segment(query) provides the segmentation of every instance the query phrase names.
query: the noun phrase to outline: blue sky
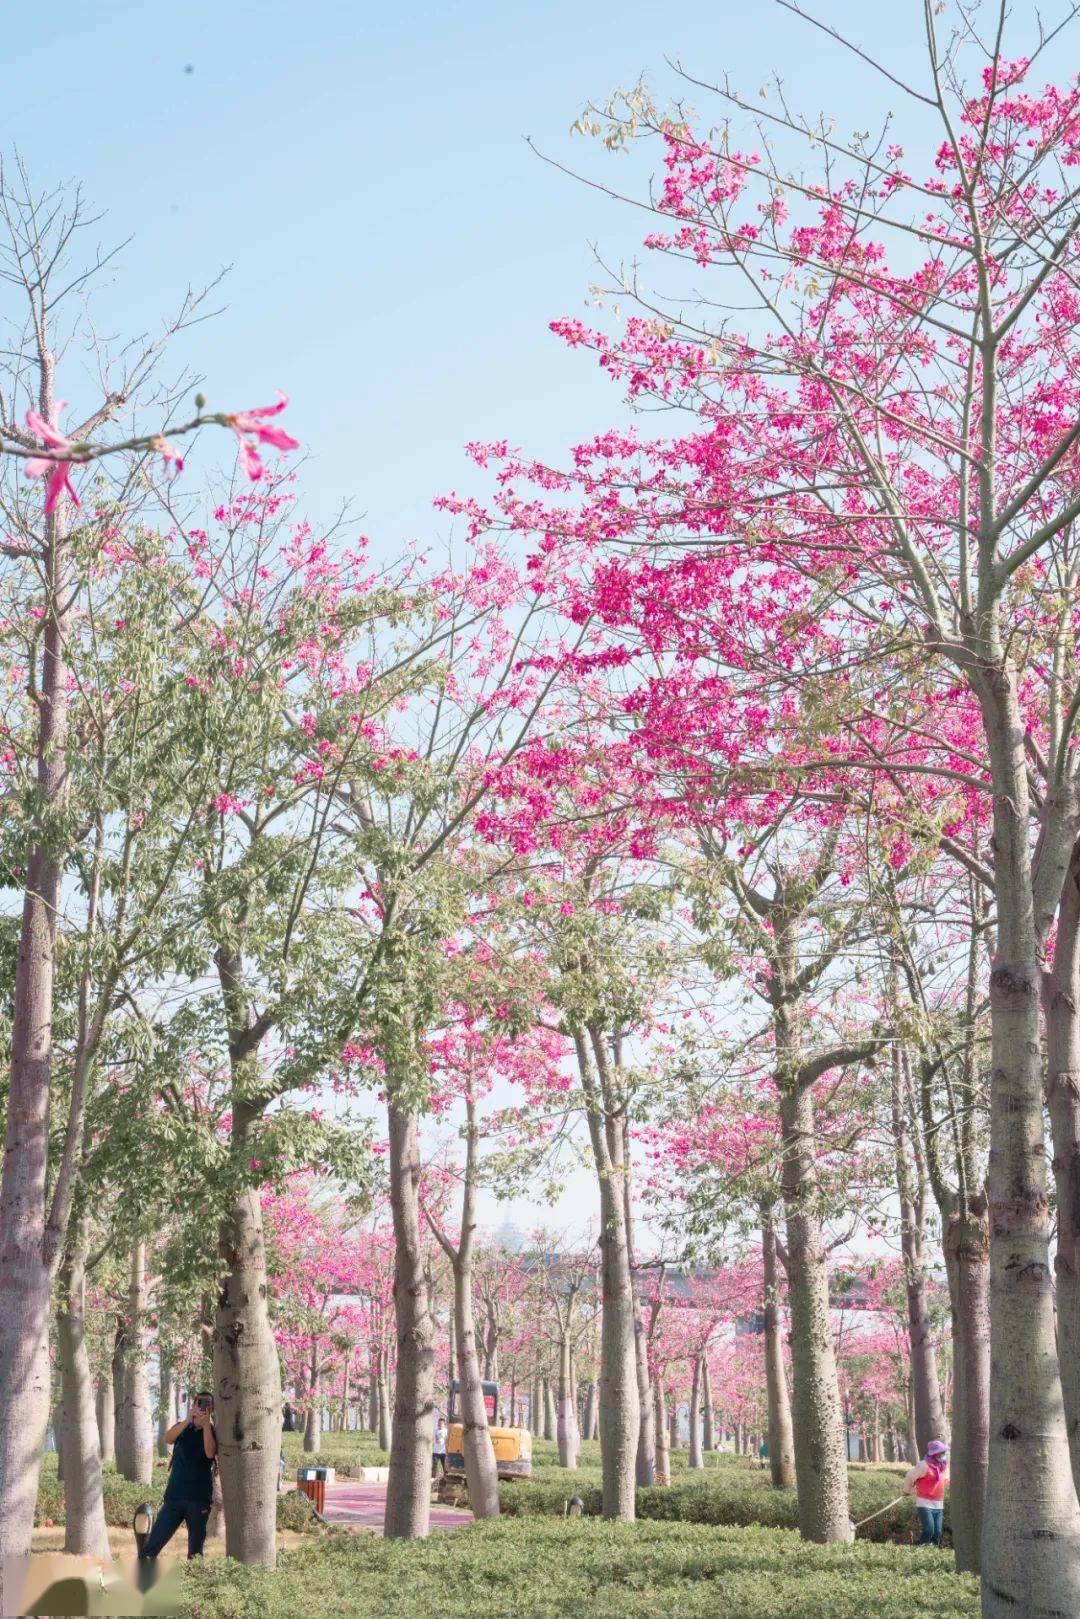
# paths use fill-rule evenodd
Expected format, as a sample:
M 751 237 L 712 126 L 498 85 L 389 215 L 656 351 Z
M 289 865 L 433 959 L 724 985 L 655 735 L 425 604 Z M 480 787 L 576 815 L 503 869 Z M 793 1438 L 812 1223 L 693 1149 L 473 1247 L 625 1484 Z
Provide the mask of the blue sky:
M 633 255 L 647 222 L 543 164 L 524 144 L 528 135 L 553 157 L 616 184 L 633 184 L 635 159 L 610 157 L 568 132 L 586 102 L 647 74 L 658 96 L 675 91 L 669 56 L 706 80 L 727 73 L 750 97 L 777 70 L 797 107 L 831 112 L 840 131 L 875 126 L 897 95 L 841 48 L 767 0 L 685 0 L 677 8 L 636 0 L 606 6 L 563 0 L 527 5 L 480 0 L 374 5 L 333 0 L 187 0 L 180 7 L 107 0 L 94 7 L 57 0 L 44 20 L 32 7 L 4 7 L 4 93 L 0 145 L 19 148 L 38 186 L 77 178 L 106 217 L 99 234 L 106 245 L 133 235 L 97 314 L 99 330 L 126 335 L 154 328 L 191 283 L 200 285 L 229 264 L 221 317 L 190 332 L 176 356 L 204 375 L 213 406 L 267 403 L 279 387 L 292 395 L 288 424 L 306 445 L 300 504 L 323 519 L 347 499 L 383 557 L 410 537 L 439 540 L 447 521 L 431 511 L 432 495 L 472 482 L 460 446 L 469 439 L 505 438 L 547 457 L 621 416 L 617 393 L 588 358 L 568 353 L 547 329 L 553 316 L 584 313 L 596 242 L 610 261 Z M 922 76 L 921 0 L 818 0 L 817 15 L 883 58 L 897 75 Z M 574 1176 L 552 1223 L 585 1223 L 596 1199 L 585 1176 Z M 1075 67 L 1075 42 L 1063 41 L 1046 64 L 1059 79 Z M 83 382 L 74 360 L 61 389 L 78 410 Z M 510 1212 L 525 1230 L 535 1218 L 520 1203 Z M 690 94 L 691 104 L 718 117 L 703 94 Z
M 798 106 L 832 111 L 841 130 L 876 122 L 888 100 L 885 86 L 826 37 L 766 0 L 686 0 L 678 8 L 637 0 L 606 6 L 559 0 L 529 5 L 477 0 L 379 5 L 328 0 L 190 0 L 177 8 L 114 0 L 94 7 L 58 0 L 45 27 L 33 8 L 5 7 L 3 145 L 17 143 L 39 185 L 76 177 L 108 216 L 100 231 L 107 244 L 133 234 L 100 320 L 106 331 L 151 328 L 191 282 L 200 284 L 228 264 L 223 316 L 191 333 L 179 353 L 206 376 L 213 404 L 238 406 L 270 400 L 278 386 L 291 392 L 290 424 L 309 450 L 302 483 L 312 515 L 325 516 L 349 498 L 384 556 L 405 536 L 441 534 L 430 496 L 469 481 L 459 446 L 468 439 L 502 437 L 547 454 L 619 417 L 617 395 L 588 359 L 566 353 L 546 327 L 553 315 L 583 312 L 597 242 L 612 259 L 633 253 L 645 221 L 546 167 L 524 144 L 529 135 L 554 157 L 617 181 L 630 179 L 634 159 L 608 157 L 568 131 L 586 101 L 647 73 L 658 92 L 674 86 L 666 56 L 708 79 L 726 72 L 750 95 L 777 69 Z M 818 15 L 884 57 L 898 74 L 921 69 L 919 0 L 872 7 L 849 0 L 819 0 Z M 64 389 L 78 406 L 77 376 Z

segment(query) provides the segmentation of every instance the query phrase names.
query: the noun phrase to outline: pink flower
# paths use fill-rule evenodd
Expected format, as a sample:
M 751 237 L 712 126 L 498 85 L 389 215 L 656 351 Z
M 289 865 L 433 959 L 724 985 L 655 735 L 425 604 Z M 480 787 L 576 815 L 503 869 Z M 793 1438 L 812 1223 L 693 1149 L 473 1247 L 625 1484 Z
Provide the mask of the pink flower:
M 45 514 L 51 514 L 65 488 L 76 506 L 81 504 L 69 480 L 70 459 L 59 460 L 52 456 L 33 457 L 26 462 L 25 475 L 30 478 L 48 475 L 48 484 L 45 505 Z M 73 442 L 34 410 L 28 410 L 25 418 L 27 428 L 47 447 L 70 455 Z M 56 415 L 66 407 L 66 401 L 58 401 L 56 408 Z
M 267 424 L 266 419 L 283 411 L 288 403 L 287 395 L 279 392 L 279 401 L 275 406 L 261 407 L 226 415 L 225 422 L 237 435 L 240 445 L 240 454 L 247 472 L 252 481 L 257 481 L 263 476 L 263 464 L 253 439 L 283 451 L 299 449 L 299 442 L 280 427 Z
M 176 447 L 160 433 L 153 438 L 151 447 L 162 459 L 165 464 L 166 473 L 168 473 L 170 463 L 174 463 L 174 476 L 182 471 L 184 463 L 182 455 Z

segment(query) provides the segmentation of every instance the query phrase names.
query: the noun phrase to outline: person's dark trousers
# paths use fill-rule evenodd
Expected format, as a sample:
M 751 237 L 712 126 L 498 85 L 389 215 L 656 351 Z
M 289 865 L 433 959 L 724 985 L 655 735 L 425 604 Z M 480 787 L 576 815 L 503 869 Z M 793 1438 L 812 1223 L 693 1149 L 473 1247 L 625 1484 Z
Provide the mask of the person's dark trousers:
M 184 1502 L 166 1498 L 162 1505 L 140 1554 L 140 1561 L 156 1557 L 173 1536 L 182 1524 L 186 1522 L 188 1538 L 188 1559 L 202 1556 L 211 1502 Z
M 919 1505 L 917 1510 L 921 1531 L 917 1544 L 940 1546 L 941 1542 L 943 1519 L 943 1508 L 932 1508 Z
M 432 1460 L 432 1479 L 438 1478 L 440 1469 L 445 1476 L 446 1470 L 446 1459 L 445 1454 L 433 1453 Z

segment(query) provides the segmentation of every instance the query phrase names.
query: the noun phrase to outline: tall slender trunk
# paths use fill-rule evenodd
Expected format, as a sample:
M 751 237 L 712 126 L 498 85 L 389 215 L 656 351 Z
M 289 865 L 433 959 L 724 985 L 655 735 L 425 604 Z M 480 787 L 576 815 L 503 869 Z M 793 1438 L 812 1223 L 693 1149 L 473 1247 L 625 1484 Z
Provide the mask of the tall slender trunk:
M 795 1484 L 795 1463 L 791 1405 L 784 1362 L 780 1313 L 776 1237 L 772 1204 L 765 1203 L 761 1209 L 762 1245 L 764 1287 L 763 1309 L 769 1460 L 771 1485 L 775 1488 L 789 1488 Z
M 393 1295 L 395 1312 L 397 1361 L 385 1523 L 386 1538 L 425 1538 L 429 1530 L 431 1457 L 433 1440 L 434 1378 L 434 1336 L 421 1239 L 418 1192 L 420 1167 L 416 1116 L 392 1101 L 389 1107 L 389 1156 L 390 1192 L 395 1242 Z
M 280 1363 L 269 1314 L 269 1284 L 261 1202 L 257 1189 L 247 1185 L 254 1133 L 265 1112 L 259 1043 L 243 956 L 238 950 L 219 945 L 215 957 L 230 1057 L 232 1102 L 231 1155 L 234 1184 L 221 1218 L 218 1237 L 222 1276 L 211 1338 L 219 1471 L 224 1512 L 226 1555 L 246 1564 L 273 1568 L 276 1563 L 276 1519 L 282 1424 L 282 1393 Z
M 582 1431 L 584 1439 L 591 1440 L 594 1436 L 594 1429 L 596 1413 L 596 1385 L 594 1380 L 590 1380 L 586 1385 L 582 1421 Z
M 560 1467 L 568 1469 L 577 1469 L 580 1441 L 572 1385 L 571 1346 L 568 1326 L 560 1333 L 557 1420 L 556 1426 Z
M 165 1434 L 172 1421 L 172 1409 L 174 1401 L 173 1377 L 171 1363 L 168 1356 L 162 1351 L 159 1355 L 159 1390 L 156 1415 L 157 1419 L 156 1450 L 158 1458 L 165 1458 L 168 1452 L 168 1447 L 165 1440 Z
M 319 1405 L 320 1391 L 320 1376 L 319 1343 L 318 1339 L 313 1339 L 310 1355 L 308 1373 L 309 1384 L 308 1395 L 309 1402 L 305 1421 L 304 1442 L 304 1451 L 317 1455 L 321 1448 L 321 1434 L 322 1430 L 321 1413 Z
M 64 1231 L 50 1232 L 47 1205 L 56 941 L 65 854 L 58 829 L 68 797 L 69 672 L 66 660 L 72 601 L 65 501 L 46 519 L 45 583 L 35 749 L 38 804 L 34 838 L 28 856 L 15 971 L 3 1166 L 0 1172 L 0 1462 L 0 1609 L 4 1604 L 4 1563 L 29 1556 L 40 1462 L 50 1409 L 49 1318 L 51 1283 Z M 42 352 L 39 408 L 46 419 L 53 420 L 53 358 Z
M 850 1541 L 852 1534 L 848 1508 L 848 1485 L 844 1428 L 830 1320 L 827 1267 L 818 1200 L 814 1108 L 810 1088 L 795 1079 L 781 1087 L 781 1116 L 784 1155 L 782 1175 L 787 1232 L 788 1282 L 793 1368 L 793 1426 L 800 1533 L 815 1542 Z
M 1080 1489 L 1080 842 L 1074 846 L 1060 902 L 1052 965 L 1043 978 L 1042 995 L 1046 1028 L 1047 1067 L 1046 1090 L 1051 1127 L 1057 1207 L 1056 1292 L 1058 1353 L 1074 1481 Z
M 480 1370 L 475 1319 L 473 1256 L 476 1226 L 476 1208 L 478 1131 L 474 1098 L 470 1090 L 466 1095 L 466 1145 L 459 1243 L 456 1248 L 433 1221 L 433 1229 L 451 1264 L 454 1288 L 451 1335 L 456 1341 L 465 1473 L 471 1507 L 475 1518 L 497 1517 L 500 1509 L 498 1471 L 489 1425 Z
M 390 1393 L 389 1350 L 384 1346 L 380 1354 L 377 1392 L 379 1401 L 378 1422 L 379 1448 L 388 1454 L 391 1448 L 393 1420 Z
M 557 1434 L 557 1412 L 554 1391 L 549 1377 L 545 1375 L 543 1382 L 544 1417 L 543 1430 L 543 1436 L 546 1441 L 552 1442 L 556 1440 Z
M 679 1441 L 678 1418 L 678 1397 L 673 1393 L 669 1419 L 669 1446 L 670 1450 L 678 1449 Z
M 913 1147 L 908 1118 L 908 1086 L 904 1069 L 907 1054 L 894 1044 L 891 1054 L 892 1095 L 891 1102 L 895 1172 L 900 1211 L 902 1259 L 906 1291 L 911 1382 L 913 1390 L 913 1412 L 917 1446 L 921 1456 L 931 1440 L 945 1438 L 945 1425 L 935 1349 L 929 1315 L 924 1250 L 925 1228 L 924 1196 L 912 1157 Z
M 991 1142 L 988 1181 L 990 1219 L 991 1337 L 989 1469 L 983 1528 L 982 1571 L 984 1619 L 1035 1619 L 1044 1615 L 1080 1613 L 1080 1511 L 1072 1471 L 1056 1342 L 1049 1262 L 1048 1204 L 1045 1172 L 1040 1024 L 1040 963 L 1034 913 L 1024 726 L 1012 669 L 1000 655 L 978 673 L 977 688 L 983 708 L 993 784 L 994 865 L 997 914 L 996 951 L 990 974 L 991 1033 Z
M 96 1413 L 100 1454 L 103 1465 L 113 1463 L 115 1458 L 115 1400 L 111 1369 L 98 1378 L 96 1386 Z
M 459 1258 L 454 1267 L 454 1306 L 456 1321 L 460 1415 L 464 1432 L 464 1460 L 470 1507 L 475 1518 L 498 1517 L 500 1508 L 497 1466 L 485 1406 L 474 1322 L 472 1268 L 468 1257 L 463 1261 Z
M 701 1443 L 701 1389 L 703 1356 L 700 1352 L 694 1357 L 689 1415 L 689 1467 L 695 1470 L 700 1469 L 704 1466 Z
M 704 1452 L 711 1452 L 715 1449 L 713 1407 L 710 1375 L 707 1354 L 707 1350 L 702 1357 L 701 1391 L 702 1401 L 703 1446 Z
M 602 1468 L 602 1515 L 607 1520 L 633 1521 L 636 1513 L 636 1460 L 640 1426 L 632 1267 L 623 1178 L 628 1172 L 626 1117 L 617 1106 L 616 1087 L 603 1037 L 595 1028 L 588 1031 L 595 1073 L 581 1031 L 575 1033 L 579 1067 L 588 1102 L 588 1126 L 600 1188 L 601 1229 L 600 1234 L 602 1300 L 599 1421 Z
M 152 1408 L 148 1371 L 147 1311 L 149 1302 L 146 1272 L 146 1244 L 138 1243 L 132 1253 L 124 1339 L 122 1391 L 116 1439 L 117 1465 L 122 1476 L 134 1482 L 147 1485 L 152 1481 L 154 1446 Z
M 952 1318 L 953 1375 L 950 1521 L 958 1572 L 980 1572 L 983 1510 L 987 1482 L 989 1435 L 990 1323 L 989 1314 L 989 1232 L 985 1199 L 980 1195 L 971 1209 L 965 1211 L 959 1198 L 946 1230 L 944 1248 Z
M 85 1253 L 82 1221 L 75 1221 L 72 1227 L 60 1273 L 60 1302 L 57 1317 L 57 1337 L 64 1411 L 59 1440 L 63 1448 L 63 1474 L 65 1505 L 65 1553 L 108 1556 L 109 1552 L 103 1500 L 101 1464 L 93 1386 L 85 1338 Z
M 655 1464 L 656 1482 L 660 1484 L 670 1483 L 671 1465 L 666 1398 L 662 1379 L 658 1376 L 653 1379 L 654 1429 L 656 1444 Z

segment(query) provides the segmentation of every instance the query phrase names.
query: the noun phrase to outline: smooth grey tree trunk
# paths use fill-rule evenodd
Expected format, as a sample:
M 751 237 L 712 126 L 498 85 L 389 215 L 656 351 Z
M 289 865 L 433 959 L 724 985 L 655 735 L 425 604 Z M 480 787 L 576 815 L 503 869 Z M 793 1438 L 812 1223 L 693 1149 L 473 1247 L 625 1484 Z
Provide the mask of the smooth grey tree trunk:
M 706 1351 L 702 1358 L 701 1388 L 703 1435 L 703 1448 L 706 1453 L 715 1449 L 713 1407 L 711 1387 L 711 1380 Z
M 981 1196 L 975 1207 L 965 1213 L 961 1208 L 950 1218 L 944 1245 L 952 1317 L 953 1379 L 950 1492 L 950 1516 L 957 1570 L 978 1573 L 981 1565 L 982 1525 L 988 1466 L 989 1432 L 990 1328 L 989 1309 L 989 1234 L 985 1201 Z
M 470 1507 L 475 1518 L 491 1518 L 499 1515 L 500 1508 L 497 1466 L 489 1428 L 476 1341 L 473 1307 L 473 1286 L 471 1260 L 467 1255 L 463 1263 L 460 1258 L 454 1267 L 454 1281 L 460 1416 L 464 1431 L 464 1460 Z
M 595 1381 L 591 1380 L 586 1384 L 582 1422 L 582 1431 L 584 1439 L 592 1439 L 596 1436 L 594 1432 L 596 1417 L 596 1386 Z
M 66 660 L 72 599 L 65 499 L 45 520 L 44 606 L 37 701 L 36 778 L 39 823 L 31 833 L 15 967 L 4 1154 L 0 1182 L 0 1601 L 5 1606 L 5 1561 L 29 1557 L 41 1457 L 50 1410 L 49 1316 L 52 1281 L 65 1231 L 50 1231 L 47 1208 L 56 938 L 62 903 L 63 852 L 55 825 L 68 799 L 69 671 Z M 43 352 L 38 406 L 46 420 L 54 420 L 53 357 Z
M 166 1355 L 159 1354 L 159 1392 L 157 1406 L 156 1452 L 159 1459 L 167 1457 L 168 1449 L 165 1439 L 165 1434 L 173 1419 L 172 1414 L 174 1403 L 174 1385 L 171 1365 Z
M 689 1417 L 689 1466 L 693 1471 L 704 1467 L 701 1442 L 701 1390 L 703 1357 L 700 1352 L 694 1357 Z
M 471 1089 L 466 1092 L 465 1156 L 459 1241 L 456 1248 L 432 1216 L 428 1220 L 451 1266 L 454 1290 L 450 1340 L 456 1346 L 459 1393 L 459 1416 L 462 1424 L 464 1465 L 471 1509 L 475 1518 L 494 1518 L 500 1513 L 498 1472 L 485 1403 L 477 1343 L 474 1303 L 474 1279 L 473 1258 L 476 1227 L 476 1197 L 478 1174 L 478 1133 L 475 1102 Z M 489 1352 L 494 1354 L 493 1339 L 488 1339 Z M 514 1417 L 511 1398 L 510 1424 Z
M 378 1404 L 378 1440 L 380 1449 L 389 1454 L 391 1446 L 393 1421 L 390 1388 L 389 1355 L 385 1347 L 380 1354 L 379 1372 L 377 1388 Z
M 781 1088 L 781 1114 L 784 1154 L 782 1174 L 787 1233 L 789 1307 L 791 1320 L 793 1387 L 792 1414 L 800 1533 L 806 1539 L 820 1543 L 851 1541 L 845 1437 L 829 1309 L 828 1279 L 818 1200 L 815 1121 L 812 1095 L 808 1086 L 793 1080 Z
M 607 1520 L 633 1522 L 636 1514 L 636 1460 L 640 1429 L 633 1280 L 623 1181 L 628 1172 L 626 1116 L 605 1105 L 604 1098 L 614 1098 L 616 1088 L 611 1073 L 611 1061 L 600 1031 L 588 1030 L 594 1071 L 583 1031 L 575 1031 L 579 1070 L 587 1100 L 587 1120 L 600 1189 L 601 1292 L 602 1296 L 599 1423 L 602 1469 L 602 1515 Z
M 985 663 L 972 677 L 982 706 L 993 785 L 994 868 L 997 915 L 996 950 L 990 974 L 991 1040 L 991 1139 L 988 1184 L 990 1220 L 991 1338 L 989 1469 L 983 1528 L 982 1573 L 984 1619 L 1032 1619 L 1042 1615 L 1080 1613 L 1080 1508 L 1073 1479 L 1057 1349 L 1049 1261 L 1049 1233 L 1043 1122 L 1043 1080 L 1040 1020 L 1040 948 L 1033 898 L 1025 728 L 1017 695 L 1015 672 L 996 641 L 996 627 L 990 626 Z M 1071 843 L 1052 899 L 1055 913 L 1071 852 Z
M 100 1455 L 103 1465 L 113 1463 L 115 1458 L 115 1400 L 111 1370 L 99 1377 L 96 1386 L 96 1414 L 98 1429 Z
M 552 1442 L 556 1441 L 557 1427 L 557 1413 L 554 1394 L 549 1377 L 545 1375 L 543 1379 L 543 1438 L 547 1441 Z
M 766 1203 L 761 1208 L 763 1275 L 763 1314 L 770 1481 L 773 1488 L 789 1488 L 795 1485 L 795 1459 L 790 1396 L 784 1362 L 779 1297 L 779 1282 L 773 1205 Z
M 560 1466 L 566 1469 L 577 1469 L 580 1438 L 572 1386 L 571 1345 L 568 1329 L 560 1334 L 558 1393 L 556 1417 L 556 1427 L 559 1461 Z
M 1042 994 L 1046 1031 L 1047 1068 L 1046 1091 L 1051 1128 L 1057 1209 L 1056 1288 L 1057 1330 L 1060 1370 L 1074 1481 L 1080 1489 L 1080 847 L 1078 843 L 1073 850 L 1060 902 L 1052 965 L 1043 977 Z
M 149 1353 L 147 1320 L 148 1298 L 145 1243 L 139 1243 L 132 1252 L 122 1360 L 122 1381 L 116 1433 L 116 1463 L 122 1476 L 135 1483 L 150 1484 L 153 1476 L 154 1432 L 148 1365 Z
M 322 1423 L 319 1402 L 320 1363 L 319 1358 L 319 1341 L 316 1337 L 312 1342 L 308 1371 L 308 1389 L 309 1403 L 305 1420 L 304 1441 L 304 1450 L 309 1453 L 318 1454 L 321 1448 Z
M 428 1536 L 434 1400 L 434 1335 L 421 1238 L 419 1200 L 420 1163 L 416 1117 L 412 1112 L 391 1102 L 388 1110 L 390 1194 L 395 1242 L 393 1294 L 395 1314 L 397 1359 L 385 1524 L 385 1537 L 410 1539 Z
M 655 1459 L 656 1483 L 669 1485 L 671 1477 L 671 1462 L 669 1442 L 668 1419 L 664 1386 L 661 1377 L 656 1377 L 653 1382 L 654 1428 L 656 1446 Z
M 913 1395 L 913 1414 L 917 1448 L 922 1456 L 931 1440 L 946 1438 L 946 1433 L 936 1355 L 928 1309 L 925 1257 L 925 1199 L 912 1157 L 913 1145 L 907 1117 L 906 1055 L 896 1043 L 891 1050 L 892 1097 L 891 1102 L 895 1172 L 900 1213 L 901 1254 L 904 1272 L 907 1308 L 910 1373 Z
M 85 1258 L 81 1222 L 75 1222 L 59 1277 L 60 1304 L 57 1316 L 57 1341 L 63 1401 L 63 1420 L 58 1441 L 62 1444 L 65 1509 L 64 1553 L 108 1557 L 109 1547 L 103 1500 L 101 1461 L 93 1386 L 85 1338 Z

